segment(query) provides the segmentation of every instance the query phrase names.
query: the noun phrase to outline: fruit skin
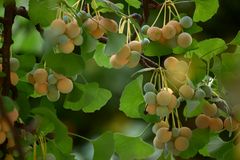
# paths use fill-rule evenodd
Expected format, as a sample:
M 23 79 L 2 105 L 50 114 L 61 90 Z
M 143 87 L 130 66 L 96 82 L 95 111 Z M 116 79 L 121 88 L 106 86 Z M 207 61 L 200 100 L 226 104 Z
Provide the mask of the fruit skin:
M 191 46 L 192 42 L 192 37 L 189 33 L 185 32 L 184 32 L 180 34 L 179 34 L 177 38 L 177 42 L 179 46 L 183 48 L 187 48 L 187 47 Z
M 193 23 L 193 22 L 192 18 L 188 16 L 185 16 L 180 19 L 180 23 L 182 27 L 187 29 L 188 28 L 192 27 Z
M 154 84 L 150 82 L 147 82 L 144 86 L 143 88 L 145 93 L 148 92 L 156 92 L 156 90 Z
M 35 91 L 39 94 L 42 95 L 46 95 L 48 91 L 48 84 L 46 83 L 35 83 L 34 86 Z
M 136 51 L 140 53 L 142 52 L 142 46 L 141 42 L 137 41 L 131 41 L 129 44 L 129 46 L 131 50 L 132 51 Z
M 66 43 L 62 44 L 59 45 L 59 50 L 64 53 L 67 54 L 72 53 L 74 49 L 75 46 L 74 45 L 72 40 L 70 40 Z
M 203 113 L 208 116 L 211 117 L 215 116 L 217 113 L 218 109 L 215 103 L 212 104 L 208 103 L 207 104 L 203 106 Z
M 209 125 L 210 130 L 217 132 L 223 129 L 223 121 L 219 118 L 210 118 Z
M 153 105 L 157 104 L 156 103 L 156 94 L 153 92 L 148 92 L 144 95 L 144 99 L 146 103 L 146 104 Z
M 48 84 L 56 84 L 58 80 L 53 74 L 50 74 L 48 77 Z
M 12 72 L 16 72 L 19 68 L 20 67 L 20 63 L 18 59 L 16 58 L 10 58 L 10 69 Z
M 165 143 L 171 140 L 172 136 L 172 132 L 168 130 L 170 129 L 166 128 L 160 128 L 156 133 L 156 137 L 158 138 L 160 142 Z
M 80 33 L 80 26 L 79 28 L 78 24 L 76 20 L 73 20 L 73 21 L 68 24 L 67 23 L 66 31 L 65 32 L 67 36 L 71 39 L 73 39 L 77 37 Z
M 147 30 L 151 27 L 148 25 L 143 25 L 141 29 L 141 31 L 143 34 L 147 34 Z
M 164 90 L 160 91 L 157 95 L 157 103 L 162 106 L 166 106 L 170 103 L 171 99 L 172 98 L 171 93 L 170 94 L 167 90 Z
M 157 107 L 156 110 L 156 114 L 161 118 L 159 119 L 163 119 L 163 118 L 168 116 L 169 115 L 169 111 L 167 106 L 160 106 L 162 107 Z
M 176 96 L 172 94 L 171 96 L 171 100 L 169 104 L 168 105 L 169 112 L 172 112 L 173 110 L 177 105 L 177 100 Z
M 177 64 L 177 71 L 180 73 L 187 73 L 189 68 L 188 63 L 182 60 L 180 60 Z
M 164 143 L 162 143 L 156 136 L 153 141 L 153 146 L 159 149 L 163 149 L 164 147 Z
M 73 41 L 74 45 L 79 46 L 81 46 L 82 45 L 84 40 L 83 39 L 82 35 L 81 34 L 79 35 L 73 39 Z
M 229 117 L 225 119 L 224 122 L 224 127 L 227 131 L 231 132 L 236 131 L 239 127 L 239 122 L 234 119 L 230 117 Z
M 154 105 L 147 105 L 146 110 L 148 113 L 148 114 L 152 115 L 156 114 L 156 106 Z
M 209 127 L 209 122 L 210 124 L 209 120 L 210 122 L 210 118 L 204 114 L 200 114 L 200 116 L 199 114 L 195 120 L 195 126 L 196 124 L 197 128 L 204 129 Z
M 182 85 L 179 89 L 179 93 L 183 98 L 188 99 L 192 99 L 192 98 L 194 95 L 194 89 L 188 85 L 186 84 Z
M 169 124 L 168 123 L 164 121 L 160 121 L 160 122 L 154 124 L 152 128 L 152 132 L 156 134 L 157 130 L 160 128 L 164 127 L 165 128 L 169 128 Z
M 175 20 L 172 20 L 168 22 L 168 24 L 173 26 L 175 29 L 177 34 L 181 32 L 182 31 L 182 27 L 180 23 L 179 22 Z
M 132 51 L 130 56 L 128 60 L 127 66 L 130 68 L 132 68 L 136 67 L 139 63 L 141 56 L 140 58 L 140 53 L 136 51 Z
M 118 30 L 118 25 L 114 20 L 107 18 L 102 18 L 99 22 L 99 26 L 104 33 L 109 32 L 117 32 Z
M 110 64 L 111 64 L 113 68 L 118 69 L 122 68 L 124 66 L 125 62 L 122 64 L 121 64 L 117 58 L 117 56 L 116 55 L 112 55 L 110 58 Z M 126 63 L 129 61 L 125 60 L 128 61 Z
M 64 21 L 61 19 L 55 19 L 51 24 L 52 31 L 54 31 L 54 35 L 56 36 L 60 35 L 64 33 L 66 29 L 66 25 Z
M 87 30 L 91 33 L 92 32 L 98 28 L 98 25 L 96 21 L 91 18 L 89 18 L 83 23 L 83 27 L 87 29 L 85 30 Z
M 39 68 L 40 69 L 36 69 L 33 74 L 33 79 L 34 77 L 35 82 L 39 83 L 43 83 L 47 81 L 48 77 L 48 73 L 45 69 Z
M 181 137 L 176 138 L 175 142 L 174 140 L 174 145 L 177 150 L 180 151 L 185 151 L 189 146 L 189 142 L 187 138 L 183 137 L 179 136 Z
M 6 139 L 6 133 L 2 131 L 0 131 L 0 145 L 4 143 Z
M 158 41 L 160 38 L 160 36 L 162 33 L 161 29 L 157 27 L 151 27 L 147 30 L 147 34 L 150 40 L 154 41 Z
M 174 37 L 176 34 L 176 30 L 174 26 L 168 24 L 162 28 L 162 34 L 164 38 L 168 40 L 174 38 Z
M 179 136 L 180 132 L 179 128 L 172 128 L 172 136 L 175 138 Z
M 10 72 L 10 80 L 12 85 L 16 86 L 19 81 L 19 79 L 18 75 L 14 72 Z
M 179 135 L 185 137 L 189 139 L 192 137 L 192 130 L 190 128 L 186 127 L 181 127 L 179 130 L 180 134 L 179 132 Z
M 178 63 L 179 62 L 177 58 L 170 56 L 172 57 L 167 57 L 169 58 L 165 59 L 164 64 L 164 66 L 167 70 L 174 71 L 176 70 L 176 67 Z
M 92 36 L 96 39 L 97 39 L 101 38 L 104 34 L 104 31 L 99 27 L 97 27 L 97 29 L 91 32 L 90 32 Z
M 73 88 L 73 84 L 71 80 L 67 78 L 62 79 L 58 80 L 57 85 L 57 89 L 62 93 L 66 94 L 71 92 Z
M 60 97 L 60 93 L 55 85 L 49 85 L 48 88 L 47 97 L 49 101 L 54 102 L 58 101 Z
M 141 42 L 141 45 L 144 46 L 148 45 L 150 42 L 148 38 L 144 38 Z

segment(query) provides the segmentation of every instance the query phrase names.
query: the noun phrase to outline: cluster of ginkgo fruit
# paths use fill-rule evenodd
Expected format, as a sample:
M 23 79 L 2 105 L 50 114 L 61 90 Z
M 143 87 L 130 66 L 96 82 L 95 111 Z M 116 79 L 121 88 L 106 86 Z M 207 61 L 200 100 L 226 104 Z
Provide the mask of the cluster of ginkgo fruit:
M 52 37 L 57 45 L 60 52 L 67 54 L 72 53 L 75 47 L 75 46 L 79 46 L 83 44 L 83 37 L 82 35 L 83 31 L 81 27 L 79 27 L 77 20 L 73 18 L 70 21 L 70 18 L 65 18 L 64 20 L 60 18 L 53 20 L 50 27 L 50 29 L 45 33 L 47 34 L 50 32 L 53 37 Z M 47 38 L 48 35 L 46 35 Z
M 18 77 L 17 73 L 16 73 L 20 66 L 20 63 L 18 59 L 16 58 L 12 58 L 14 57 L 10 58 L 10 80 L 12 85 L 16 86 L 19 81 L 19 77 Z M 2 58 L 0 58 L 0 72 L 2 72 Z
M 153 141 L 153 144 L 156 148 L 171 151 L 174 155 L 178 155 L 179 153 L 188 149 L 189 145 L 189 140 L 192 136 L 192 131 L 190 128 L 186 127 L 178 127 L 180 128 L 173 127 L 170 131 L 169 125 L 167 121 L 161 121 L 159 122 L 154 124 L 154 125 L 152 128 L 153 133 L 157 134 L 156 135 Z
M 134 40 L 135 41 L 131 41 L 129 44 L 125 44 L 118 53 L 112 55 L 110 59 L 110 64 L 111 62 L 112 67 L 118 69 L 124 67 L 125 65 L 130 68 L 133 68 L 137 66 L 139 62 L 141 57 L 142 47 L 142 43 L 138 41 Z
M 168 23 L 161 28 L 154 26 L 149 27 L 148 25 L 144 25 L 142 28 L 142 32 L 148 36 L 150 40 L 157 42 L 161 43 L 159 44 L 167 45 L 172 48 L 179 46 L 182 48 L 186 48 L 192 45 L 192 37 L 189 33 L 185 32 L 183 32 L 183 28 L 185 28 L 186 29 L 191 27 L 193 23 L 192 19 L 188 16 L 185 16 L 181 18 L 179 22 L 175 20 L 172 20 L 168 22 Z
M 11 125 L 13 126 L 15 121 L 18 119 L 19 114 L 16 108 L 15 107 L 12 111 L 8 112 L 6 116 L 7 116 L 11 124 L 7 123 L 9 122 L 1 116 L 0 117 L 0 145 L 4 144 L 6 141 L 6 145 L 7 149 L 12 150 L 10 149 L 15 147 L 15 143 L 14 138 L 12 134 L 11 128 L 10 124 Z M 18 156 L 18 154 L 17 153 L 13 154 L 14 153 L 9 153 L 5 155 L 0 155 L 0 159 L 9 160 L 13 160 L 14 158 L 14 156 Z
M 50 101 L 54 102 L 58 100 L 60 97 L 60 93 L 66 94 L 71 92 L 73 89 L 73 84 L 72 80 L 68 78 L 63 75 L 55 73 L 55 72 L 48 74 L 48 72 L 46 69 L 42 68 L 39 68 L 32 71 L 27 74 L 27 78 L 28 82 L 34 85 L 34 88 L 37 94 L 42 95 L 46 95 L 49 100 Z

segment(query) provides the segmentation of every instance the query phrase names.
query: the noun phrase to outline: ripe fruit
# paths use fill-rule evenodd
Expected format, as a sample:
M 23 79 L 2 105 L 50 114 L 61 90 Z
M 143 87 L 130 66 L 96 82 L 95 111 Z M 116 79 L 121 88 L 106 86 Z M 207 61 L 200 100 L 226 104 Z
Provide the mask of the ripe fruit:
M 47 96 L 48 100 L 52 102 L 56 102 L 60 97 L 60 93 L 56 87 L 55 85 L 49 85 L 48 88 Z
M 62 79 L 58 80 L 57 85 L 57 89 L 62 93 L 66 93 L 66 94 L 71 92 L 73 88 L 73 84 L 71 80 L 67 78 Z
M 156 106 L 154 105 L 147 105 L 146 110 L 148 113 L 148 114 L 153 115 L 156 113 Z
M 155 137 L 153 141 L 153 146 L 159 149 L 163 149 L 164 147 L 164 143 L 163 143 L 158 139 L 160 138 Z
M 166 90 L 164 90 L 160 91 L 157 95 L 157 103 L 162 106 L 167 106 L 170 102 L 172 97 L 170 92 Z
M 183 28 L 190 28 L 191 27 L 193 23 L 192 18 L 188 16 L 185 16 L 180 19 L 180 23 Z
M 10 58 L 10 69 L 12 72 L 16 72 L 19 68 L 20 67 L 20 63 L 18 59 L 16 58 Z
M 132 51 L 136 51 L 140 53 L 142 52 L 142 47 L 141 42 L 137 41 L 131 41 L 129 44 L 129 46 L 131 50 Z
M 13 111 L 7 113 L 7 115 L 10 121 L 13 123 L 16 121 L 19 115 L 19 114 L 16 108 L 14 108 Z
M 116 56 L 119 61 L 120 62 L 122 63 L 119 63 L 124 65 L 127 64 L 129 56 L 131 55 L 131 53 L 130 49 L 128 45 L 124 45 L 122 49 L 116 54 Z
M 6 134 L 2 131 L 0 131 L 0 145 L 4 143 L 6 139 Z
M 137 66 L 139 62 L 141 57 L 140 58 L 140 53 L 136 51 L 132 51 L 130 57 L 129 57 L 127 65 L 129 68 L 133 68 Z
M 219 118 L 210 118 L 209 123 L 210 130 L 218 132 L 219 131 L 222 129 L 223 129 L 223 121 Z
M 99 26 L 103 32 L 104 30 L 105 34 L 107 32 L 117 32 L 118 30 L 118 25 L 114 20 L 107 18 L 102 18 L 99 22 Z
M 172 39 L 176 34 L 176 30 L 174 26 L 168 24 L 162 28 L 162 34 L 165 39 Z
M 176 96 L 172 94 L 171 96 L 171 100 L 169 104 L 168 103 L 168 108 L 171 113 L 173 110 L 177 105 L 177 100 Z
M 194 89 L 188 85 L 186 84 L 182 85 L 179 89 L 179 93 L 183 98 L 188 99 L 192 99 L 192 98 L 194 94 Z
M 224 122 L 224 127 L 227 131 L 231 132 L 236 131 L 239 127 L 239 123 L 234 119 L 230 117 L 229 117 L 225 119 Z
M 67 24 L 66 31 L 65 32 L 67 36 L 71 39 L 73 39 L 77 37 L 80 33 L 80 26 L 79 28 L 78 24 L 76 20 L 73 20 L 73 21 Z
M 146 104 L 155 105 L 156 103 L 156 94 L 153 92 L 148 92 L 144 95 L 144 99 L 146 103 Z
M 150 83 L 152 82 L 148 82 L 144 85 L 143 90 L 144 88 L 144 92 L 155 92 L 156 90 L 154 84 Z
M 48 91 L 48 84 L 46 83 L 35 83 L 34 86 L 35 91 L 39 94 L 42 95 L 46 95 Z
M 179 136 L 181 137 L 176 138 L 175 142 L 174 140 L 174 145 L 177 150 L 180 151 L 185 151 L 189 146 L 189 142 L 187 138 L 183 137 Z
M 207 103 L 207 104 L 203 106 L 203 113 L 208 116 L 211 117 L 215 116 L 217 113 L 218 109 L 215 103 L 211 104 Z
M 143 34 L 147 34 L 147 30 L 151 27 L 148 25 L 143 25 L 141 29 L 141 31 Z
M 188 64 L 184 61 L 182 60 L 180 60 L 177 65 L 177 71 L 181 73 L 187 73 L 189 68 Z
M 152 128 L 152 132 L 156 134 L 157 130 L 160 128 L 169 128 L 169 124 L 168 123 L 164 121 L 160 121 L 160 122 L 154 124 Z
M 184 32 L 180 34 L 179 33 L 177 40 L 178 45 L 183 48 L 187 48 L 187 47 L 191 46 L 192 42 L 192 38 L 190 34 L 185 32 Z
M 113 68 L 118 69 L 122 68 L 124 65 L 125 64 L 120 64 L 120 62 L 118 60 L 116 55 L 112 55 L 110 58 L 110 62 Z M 128 61 L 126 63 L 129 61 L 125 60 Z
M 79 35 L 73 39 L 73 41 L 74 45 L 79 46 L 81 46 L 83 43 L 83 38 L 81 34 Z
M 177 34 L 181 32 L 182 30 L 181 24 L 177 21 L 176 20 L 172 20 L 168 22 L 168 25 L 172 25 L 175 29 Z
M 161 118 L 159 119 L 163 119 L 163 118 L 168 116 L 169 115 L 169 111 L 167 106 L 159 106 L 161 107 L 157 107 L 156 112 L 156 114 Z
M 208 128 L 209 126 L 210 121 L 209 123 L 210 120 L 209 117 L 204 114 L 200 114 L 200 116 L 199 114 L 195 120 L 195 123 L 198 129 L 199 128 L 204 129 L 204 128 Z
M 66 25 L 64 21 L 61 19 L 55 19 L 51 24 L 52 31 L 54 31 L 54 33 L 56 36 L 60 35 L 64 33 L 66 29 Z
M 169 58 L 165 59 L 164 64 L 164 66 L 167 70 L 174 71 L 176 70 L 176 67 L 179 61 L 177 61 L 179 60 L 174 57 L 167 57 Z
M 0 121 L 1 125 L 1 131 L 5 132 L 9 132 L 10 131 L 10 127 L 8 123 L 4 120 L 3 119 Z
M 179 132 L 180 136 L 185 137 L 189 139 L 192 137 L 192 130 L 190 128 L 186 127 L 181 127 L 179 130 L 180 134 Z
M 97 27 L 97 29 L 91 32 L 90 32 L 92 36 L 96 39 L 97 39 L 101 38 L 104 34 L 104 32 L 101 28 Z
M 46 70 L 41 68 L 37 69 L 36 69 L 33 74 L 33 79 L 34 77 L 35 82 L 39 83 L 43 83 L 47 81 L 48 77 L 48 74 Z
M 19 79 L 18 75 L 14 72 L 10 72 L 10 76 L 11 84 L 15 86 L 16 86 L 19 80 Z
M 154 41 L 158 41 L 160 38 L 160 36 L 162 33 L 161 29 L 157 27 L 151 27 L 147 30 L 147 34 L 150 40 Z
M 73 52 L 74 48 L 74 44 L 73 44 L 72 40 L 70 40 L 66 43 L 62 44 L 59 45 L 59 50 L 64 53 L 68 54 Z
M 158 130 L 156 134 L 157 139 L 158 138 L 160 142 L 165 143 L 171 140 L 172 136 L 172 132 L 168 130 L 170 129 L 167 128 L 162 128 L 158 129 Z
M 98 28 L 98 25 L 96 21 L 91 18 L 89 18 L 83 23 L 83 27 L 84 27 L 91 33 L 92 32 Z

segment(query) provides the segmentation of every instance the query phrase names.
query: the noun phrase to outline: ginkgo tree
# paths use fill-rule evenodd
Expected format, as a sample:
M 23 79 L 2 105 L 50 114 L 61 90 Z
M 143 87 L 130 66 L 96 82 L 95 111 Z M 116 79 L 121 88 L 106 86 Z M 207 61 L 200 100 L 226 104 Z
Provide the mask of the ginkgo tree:
M 72 135 L 92 143 L 94 150 L 93 160 L 107 160 L 114 156 L 122 160 L 145 159 L 188 159 L 193 158 L 198 154 L 220 160 L 240 160 L 239 145 L 240 104 L 237 100 L 237 93 L 228 94 L 228 90 L 238 85 L 240 57 L 240 33 L 236 33 L 236 37 L 228 42 L 220 38 L 213 38 L 200 40 L 194 35 L 204 30 L 197 23 L 209 21 L 216 13 L 219 7 L 219 0 L 196 0 L 192 1 L 156 0 L 129 0 L 121 1 L 99 0 L 28 0 L 19 2 L 14 0 L 0 0 L 1 11 L 0 16 L 1 29 L 0 68 L 0 158 L 6 160 L 18 159 L 35 160 L 69 160 L 77 158 L 73 155 L 73 144 Z M 107 131 L 95 139 L 89 139 L 68 131 L 67 127 L 58 118 L 56 112 L 59 106 L 72 111 L 82 111 L 87 114 L 101 109 L 112 97 L 111 91 L 103 88 L 96 82 L 83 83 L 77 78 L 83 75 L 86 63 L 90 59 L 94 60 L 99 67 L 111 68 L 116 70 L 134 68 L 139 68 L 131 77 L 125 77 L 131 81 L 125 86 L 120 99 L 119 110 L 131 119 L 141 119 L 149 123 L 142 133 L 134 137 L 111 131 Z M 41 41 L 41 45 L 29 46 L 27 48 L 37 49 L 37 53 L 19 55 L 14 52 L 13 46 L 23 45 L 14 35 L 13 29 L 17 17 L 23 17 L 31 22 L 40 36 L 40 40 L 30 36 L 29 41 Z M 194 11 L 193 15 L 188 15 L 179 10 L 178 5 L 183 5 L 191 2 Z M 153 138 L 150 143 L 144 140 L 142 135 L 151 126 Z M 222 140 L 221 133 L 227 134 L 228 140 Z M 234 45 L 235 50 L 227 50 Z M 195 125 L 186 125 L 190 122 Z

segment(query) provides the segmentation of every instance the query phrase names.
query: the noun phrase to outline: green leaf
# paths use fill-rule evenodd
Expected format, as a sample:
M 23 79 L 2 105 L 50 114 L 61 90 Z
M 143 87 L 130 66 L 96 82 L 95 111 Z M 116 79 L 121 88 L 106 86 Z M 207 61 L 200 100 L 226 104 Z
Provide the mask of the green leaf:
M 109 55 L 108 56 L 118 53 L 124 45 L 126 41 L 126 36 L 123 34 L 116 33 L 110 32 L 106 35 L 108 36 L 108 40 L 105 48 L 105 54 Z
M 14 108 L 16 106 L 13 100 L 10 98 L 6 96 L 2 96 L 3 103 L 4 107 L 7 112 L 11 112 Z
M 240 31 L 239 31 L 236 36 L 230 43 L 230 44 L 235 45 L 240 45 Z
M 74 90 L 69 94 L 67 96 L 64 103 L 64 108 L 69 109 L 76 111 L 81 110 L 81 109 L 85 112 L 89 113 L 94 112 L 104 106 L 112 96 L 110 91 L 107 90 L 102 88 L 99 88 L 99 86 L 97 83 L 93 83 L 83 84 L 75 83 L 74 88 Z
M 193 34 L 201 32 L 203 29 L 203 28 L 198 25 L 196 24 L 198 23 L 193 23 L 192 27 L 188 28 L 189 29 L 184 29 L 184 32 L 186 32 L 192 35 Z
M 219 38 L 214 38 L 210 39 L 204 40 L 198 43 L 199 48 L 191 51 L 187 52 L 187 56 L 190 57 L 194 54 L 195 54 L 201 58 L 207 61 L 208 61 L 215 56 L 221 53 L 225 50 L 227 49 L 227 45 L 226 45 L 225 41 Z
M 51 68 L 53 70 L 58 73 L 62 74 L 66 76 L 73 76 L 77 74 L 81 73 L 84 67 L 84 62 L 81 56 L 80 55 L 72 54 L 65 54 L 61 53 L 57 54 L 54 54 L 50 53 L 52 54 L 47 54 L 45 58 L 46 59 L 46 63 L 47 67 Z
M 201 21 L 204 22 L 210 19 L 215 14 L 216 14 L 219 7 L 219 3 L 218 0 L 195 0 L 196 7 L 193 18 L 194 21 L 197 22 Z
M 86 54 L 90 54 L 88 53 L 94 52 L 95 48 L 96 50 L 97 44 L 98 41 L 88 33 L 87 32 L 83 32 L 83 38 L 84 40 L 82 45 L 81 46 L 81 53 L 84 57 L 85 55 Z
M 112 68 L 112 67 L 110 63 L 110 57 L 105 54 L 104 51 L 105 46 L 106 45 L 99 43 L 94 54 L 94 58 L 98 66 L 108 68 Z
M 138 0 L 125 0 L 128 4 L 128 5 L 133 7 L 137 9 L 139 9 L 141 5 L 141 2 Z
M 155 152 L 153 146 L 143 141 L 141 138 L 137 137 L 130 137 L 116 133 L 115 135 L 114 133 L 115 149 L 116 153 L 119 155 L 120 159 L 125 160 L 141 159 L 145 159 Z
M 151 42 L 151 43 L 144 47 L 144 55 L 149 56 L 159 56 L 168 55 L 172 53 L 172 49 L 171 49 L 168 47 L 157 42 Z
M 173 48 L 173 53 L 176 54 L 183 54 L 187 52 L 188 51 L 196 49 L 199 47 L 198 44 L 198 43 L 194 38 L 191 45 L 192 46 L 190 46 L 186 48 L 177 47 Z
M 42 26 L 46 26 L 50 25 L 50 24 L 56 17 L 56 13 L 58 6 L 58 0 L 40 0 L 42 1 L 36 0 L 30 0 L 29 3 L 29 15 L 32 22 L 36 25 L 36 24 L 40 24 Z
M 208 143 L 209 139 L 209 133 L 208 129 L 195 129 L 194 131 L 193 129 L 192 136 L 189 142 L 189 146 L 187 150 L 180 153 L 180 157 L 185 159 L 189 159 L 195 156 L 201 148 L 202 148 Z
M 194 54 L 193 56 L 192 54 L 192 57 L 189 69 L 188 75 L 191 80 L 195 85 L 202 81 L 205 76 L 206 72 L 206 63 L 203 62 L 199 57 Z
M 106 160 L 111 159 L 112 154 L 113 156 L 114 150 L 114 141 L 113 134 L 111 132 L 107 132 L 103 134 L 99 137 L 93 141 L 92 141 L 94 148 L 94 155 L 93 160 Z
M 207 104 L 206 103 L 206 100 L 202 99 L 204 100 L 187 100 L 187 103 L 184 109 L 184 112 L 183 113 L 186 118 L 189 118 L 194 117 L 200 114 L 201 112 L 202 114 L 202 109 L 203 105 Z
M 142 75 L 140 76 L 128 84 L 124 89 L 121 96 L 120 101 L 120 107 L 119 109 L 125 113 L 128 117 L 135 118 L 141 118 L 139 111 L 139 108 L 142 103 L 144 103 L 144 100 L 142 90 L 143 77 Z

